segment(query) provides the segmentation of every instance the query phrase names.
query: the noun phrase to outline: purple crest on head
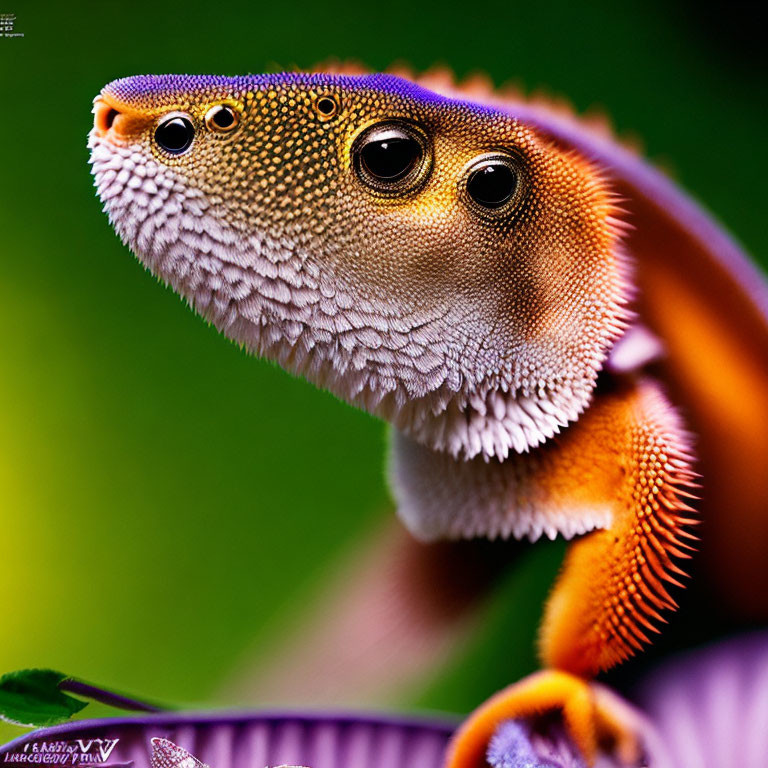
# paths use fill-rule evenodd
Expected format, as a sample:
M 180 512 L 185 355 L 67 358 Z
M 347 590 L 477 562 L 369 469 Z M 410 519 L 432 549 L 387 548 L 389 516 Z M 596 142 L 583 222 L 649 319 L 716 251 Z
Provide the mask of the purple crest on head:
M 455 101 L 395 75 L 378 73 L 366 75 L 344 75 L 321 73 L 286 72 L 282 73 L 232 76 L 214 75 L 186 75 L 176 74 L 131 76 L 114 80 L 105 87 L 103 91 L 122 101 L 130 102 L 161 95 L 173 99 L 200 93 L 213 93 L 221 96 L 283 85 L 295 85 L 303 87 L 328 88 L 368 89 L 416 99 L 426 103 L 435 103 Z M 471 102 L 464 102 L 465 107 L 475 112 L 495 112 L 491 108 Z

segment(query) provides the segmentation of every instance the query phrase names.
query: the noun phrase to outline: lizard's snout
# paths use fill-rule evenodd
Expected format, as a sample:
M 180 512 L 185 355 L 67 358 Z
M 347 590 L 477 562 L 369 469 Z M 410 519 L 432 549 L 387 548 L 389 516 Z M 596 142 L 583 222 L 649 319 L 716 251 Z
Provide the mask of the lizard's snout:
M 97 98 L 94 103 L 94 126 L 99 135 L 105 136 L 113 126 L 117 117 L 120 115 L 120 112 L 101 98 Z
M 124 108 L 101 95 L 95 99 L 93 108 L 94 120 L 94 128 L 99 137 L 108 137 L 120 140 L 125 140 L 141 131 L 146 125 L 150 118 L 133 111 Z

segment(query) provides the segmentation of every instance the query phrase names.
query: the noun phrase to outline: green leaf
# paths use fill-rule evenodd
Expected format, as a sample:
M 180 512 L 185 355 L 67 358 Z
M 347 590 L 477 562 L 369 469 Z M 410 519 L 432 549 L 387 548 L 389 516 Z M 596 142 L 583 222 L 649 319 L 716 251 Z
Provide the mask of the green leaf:
M 82 701 L 66 694 L 60 690 L 59 685 L 67 679 L 67 675 L 51 670 L 33 669 L 13 672 L 0 677 L 0 719 L 22 726 L 49 726 L 64 722 L 87 706 L 87 702 Z

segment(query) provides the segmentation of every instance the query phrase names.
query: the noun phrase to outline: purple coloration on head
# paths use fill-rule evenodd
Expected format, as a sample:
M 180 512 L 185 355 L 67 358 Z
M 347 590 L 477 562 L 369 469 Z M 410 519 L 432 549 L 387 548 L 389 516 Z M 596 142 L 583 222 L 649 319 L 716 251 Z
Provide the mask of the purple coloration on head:
M 163 94 L 186 94 L 211 90 L 229 91 L 235 88 L 245 87 L 245 77 L 230 77 L 215 75 L 183 75 L 169 74 L 167 75 L 143 75 L 126 77 L 115 80 L 108 84 L 103 90 L 119 99 L 128 100 L 137 97 L 143 98 Z
M 376 74 L 356 76 L 324 74 L 290 73 L 278 73 L 227 77 L 218 75 L 141 75 L 116 79 L 104 87 L 103 92 L 116 98 L 125 101 L 161 96 L 173 98 L 206 93 L 244 93 L 250 90 L 258 90 L 272 87 L 293 86 L 322 89 L 326 88 L 365 89 L 418 99 L 423 102 L 432 104 L 451 101 L 447 98 L 399 77 L 387 74 Z M 478 113 L 493 111 L 486 107 L 465 101 L 464 106 Z

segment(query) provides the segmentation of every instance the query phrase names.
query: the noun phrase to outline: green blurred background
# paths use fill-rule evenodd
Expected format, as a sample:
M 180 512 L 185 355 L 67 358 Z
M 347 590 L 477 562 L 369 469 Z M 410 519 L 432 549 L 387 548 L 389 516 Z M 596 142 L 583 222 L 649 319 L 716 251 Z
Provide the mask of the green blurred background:
M 0 498 L 2 509 L 0 671 L 43 665 L 159 700 L 234 705 L 226 683 L 287 636 L 340 561 L 390 513 L 383 475 L 384 426 L 264 362 L 251 359 L 216 334 L 141 268 L 112 232 L 93 194 L 85 147 L 92 99 L 106 82 L 128 74 L 178 72 L 231 74 L 309 66 L 330 56 L 356 58 L 377 70 L 400 58 L 422 69 L 441 61 L 462 74 L 484 69 L 497 83 L 511 79 L 568 96 L 579 109 L 601 104 L 621 131 L 641 137 L 648 152 L 711 209 L 759 260 L 768 256 L 765 67 L 749 6 L 658 2 L 593 3 L 442 0 L 229 2 L 39 3 L 5 0 L 23 39 L 0 39 Z M 405 695 L 393 704 L 462 709 L 478 703 L 478 669 L 509 655 L 497 685 L 533 664 L 531 648 L 540 598 L 563 550 L 559 545 L 537 547 L 504 579 L 476 638 L 445 672 L 448 683 Z M 0 742 L 17 733 L 3 726 Z

